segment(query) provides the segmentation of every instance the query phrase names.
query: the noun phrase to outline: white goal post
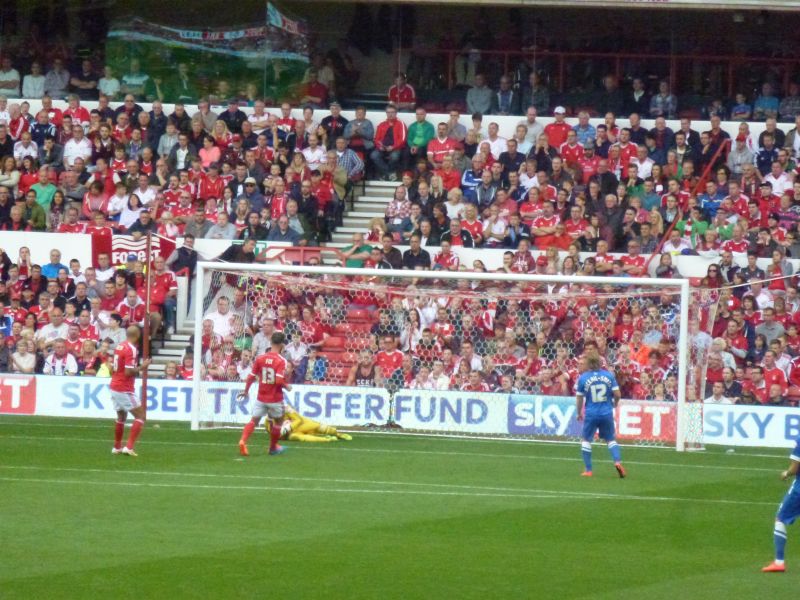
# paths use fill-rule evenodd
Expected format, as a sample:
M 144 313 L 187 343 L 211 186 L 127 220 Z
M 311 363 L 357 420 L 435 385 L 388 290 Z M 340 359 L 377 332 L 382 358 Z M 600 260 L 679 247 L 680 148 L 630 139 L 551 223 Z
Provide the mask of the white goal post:
M 219 423 L 203 414 L 210 402 L 205 391 L 208 381 L 204 376 L 203 321 L 217 297 L 236 288 L 236 281 L 256 281 L 259 295 L 272 287 L 295 285 L 306 278 L 312 284 L 329 278 L 341 282 L 342 290 L 350 280 L 367 281 L 361 287 L 379 286 L 380 282 L 412 280 L 417 296 L 438 294 L 439 284 L 466 290 L 466 282 L 476 290 L 481 286 L 506 286 L 516 292 L 516 298 L 525 298 L 520 288 L 548 290 L 546 286 L 580 289 L 569 296 L 539 292 L 533 294 L 542 299 L 550 298 L 552 303 L 581 301 L 580 288 L 589 289 L 591 285 L 615 292 L 606 294 L 616 302 L 625 302 L 628 290 L 631 298 L 637 298 L 636 294 L 671 294 L 679 307 L 676 345 L 677 380 L 674 444 L 677 451 L 684 451 L 687 441 L 688 414 L 687 405 L 687 382 L 690 358 L 689 320 L 691 295 L 688 279 L 672 279 L 571 276 L 453 271 L 405 271 L 327 266 L 302 266 L 278 264 L 244 264 L 209 262 L 198 262 L 194 290 L 194 367 L 191 426 L 193 430 L 227 424 L 224 417 Z M 217 379 L 215 385 L 228 390 L 232 399 L 233 389 L 242 390 L 242 384 L 231 379 Z M 254 310 L 244 325 L 257 331 L 262 313 Z M 505 295 L 495 291 L 491 297 L 502 302 Z M 248 305 L 252 308 L 259 301 L 247 296 Z M 206 362 L 212 361 L 210 351 L 205 350 Z M 282 278 L 289 278 L 294 284 L 286 284 Z M 476 295 L 485 304 L 487 297 Z M 348 426 L 347 422 L 329 424 Z M 697 427 L 697 415 L 691 417 Z M 341 379 L 333 385 L 343 386 Z M 699 408 L 691 412 L 701 414 Z M 362 344 L 351 349 L 364 348 Z M 502 434 L 498 437 L 514 437 Z

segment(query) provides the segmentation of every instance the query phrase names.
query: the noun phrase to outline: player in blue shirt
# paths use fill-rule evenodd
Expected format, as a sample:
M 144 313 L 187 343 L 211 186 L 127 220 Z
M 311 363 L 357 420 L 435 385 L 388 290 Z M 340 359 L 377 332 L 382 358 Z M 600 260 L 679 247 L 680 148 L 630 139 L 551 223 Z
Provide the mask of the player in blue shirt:
M 800 481 L 797 477 L 800 466 L 800 438 L 798 436 L 795 447 L 790 456 L 790 465 L 788 469 L 782 472 L 781 477 L 784 481 L 791 477 L 795 477 L 795 480 L 779 506 L 774 527 L 775 560 L 769 565 L 763 568 L 763 572 L 785 572 L 784 557 L 784 552 L 787 539 L 786 525 L 790 525 L 800 517 Z
M 584 420 L 581 446 L 585 469 L 581 476 L 592 477 L 592 442 L 596 432 L 606 441 L 617 472 L 622 479 L 627 475 L 621 463 L 620 448 L 615 439 L 614 409 L 620 398 L 620 389 L 615 377 L 611 372 L 602 369 L 599 357 L 594 353 L 586 358 L 587 370 L 582 373 L 576 385 L 576 412 L 578 421 Z M 585 416 L 583 411 L 585 401 Z

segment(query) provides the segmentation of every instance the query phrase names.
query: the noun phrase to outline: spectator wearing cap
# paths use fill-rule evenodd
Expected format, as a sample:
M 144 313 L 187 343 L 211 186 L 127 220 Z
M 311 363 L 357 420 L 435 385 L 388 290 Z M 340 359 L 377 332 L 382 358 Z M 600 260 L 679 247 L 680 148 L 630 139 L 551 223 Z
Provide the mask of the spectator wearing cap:
M 554 122 L 550 123 L 544 128 L 544 132 L 548 137 L 549 145 L 555 148 L 560 148 L 567 140 L 567 132 L 573 128 L 565 121 L 566 109 L 562 106 L 556 106 L 553 112 L 554 116 Z
M 244 181 L 244 191 L 234 197 L 238 200 L 243 198 L 247 200 L 249 204 L 250 210 L 259 213 L 265 206 L 265 199 L 258 186 L 256 179 L 252 177 L 246 177 Z
M 389 88 L 388 95 L 388 101 L 396 106 L 398 110 L 407 111 L 413 110 L 416 105 L 416 94 L 414 89 L 411 85 L 407 84 L 407 79 L 405 73 L 397 73 L 395 77 L 395 84 Z
M 726 163 L 728 168 L 733 176 L 741 176 L 744 171 L 744 165 L 753 164 L 755 157 L 754 153 L 748 148 L 746 135 L 740 133 L 737 136 L 733 147 L 729 153 Z
M 241 134 L 242 127 L 241 126 L 243 122 L 247 120 L 247 115 L 239 109 L 238 102 L 235 98 L 228 101 L 227 110 L 223 112 L 219 115 L 219 119 L 225 123 L 229 131 L 234 134 Z
M 226 163 L 232 167 L 244 162 L 245 150 L 243 144 L 243 137 L 241 133 L 234 133 L 231 137 L 231 142 L 224 150 L 221 162 Z

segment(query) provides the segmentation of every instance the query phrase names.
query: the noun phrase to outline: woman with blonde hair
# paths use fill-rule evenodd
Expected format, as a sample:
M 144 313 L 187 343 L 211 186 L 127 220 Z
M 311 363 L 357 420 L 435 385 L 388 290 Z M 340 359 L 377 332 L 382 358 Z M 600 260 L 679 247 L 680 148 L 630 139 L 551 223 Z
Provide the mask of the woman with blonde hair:
M 659 237 L 663 235 L 664 231 L 664 224 L 663 219 L 658 209 L 654 207 L 649 214 L 649 221 L 651 225 L 651 231 L 654 236 Z
M 444 204 L 447 212 L 447 217 L 450 219 L 463 219 L 465 214 L 466 206 L 463 201 L 463 194 L 460 188 L 453 188 L 447 192 L 447 202 Z
M 213 138 L 215 145 L 219 147 L 222 152 L 231 144 L 232 139 L 232 135 L 229 130 L 226 123 L 223 121 L 218 119 L 214 124 L 211 136 Z
M 388 230 L 385 221 L 383 217 L 373 217 L 368 223 L 368 230 L 365 241 L 367 242 L 380 244 L 383 236 Z

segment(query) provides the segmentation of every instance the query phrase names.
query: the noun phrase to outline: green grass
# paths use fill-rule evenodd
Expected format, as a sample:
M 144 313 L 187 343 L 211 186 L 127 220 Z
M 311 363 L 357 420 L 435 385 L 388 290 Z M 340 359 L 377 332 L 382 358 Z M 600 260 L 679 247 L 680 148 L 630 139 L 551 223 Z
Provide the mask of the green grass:
M 783 452 L 681 454 L 665 449 L 623 448 L 630 478 L 618 480 L 601 445 L 595 445 L 595 478 L 582 479 L 578 446 L 361 434 L 350 443 L 291 445 L 285 456 L 269 457 L 262 450 L 267 436 L 260 430 L 252 440 L 250 459 L 237 458 L 238 431 L 190 432 L 185 425 L 149 423 L 141 438 L 138 458 L 110 455 L 112 421 L 0 418 L 0 598 L 352 598 L 588 598 L 629 599 L 795 598 L 800 577 L 800 528 L 790 528 L 788 574 L 766 576 L 758 571 L 771 557 L 771 519 L 786 487 L 777 477 L 788 461 Z

